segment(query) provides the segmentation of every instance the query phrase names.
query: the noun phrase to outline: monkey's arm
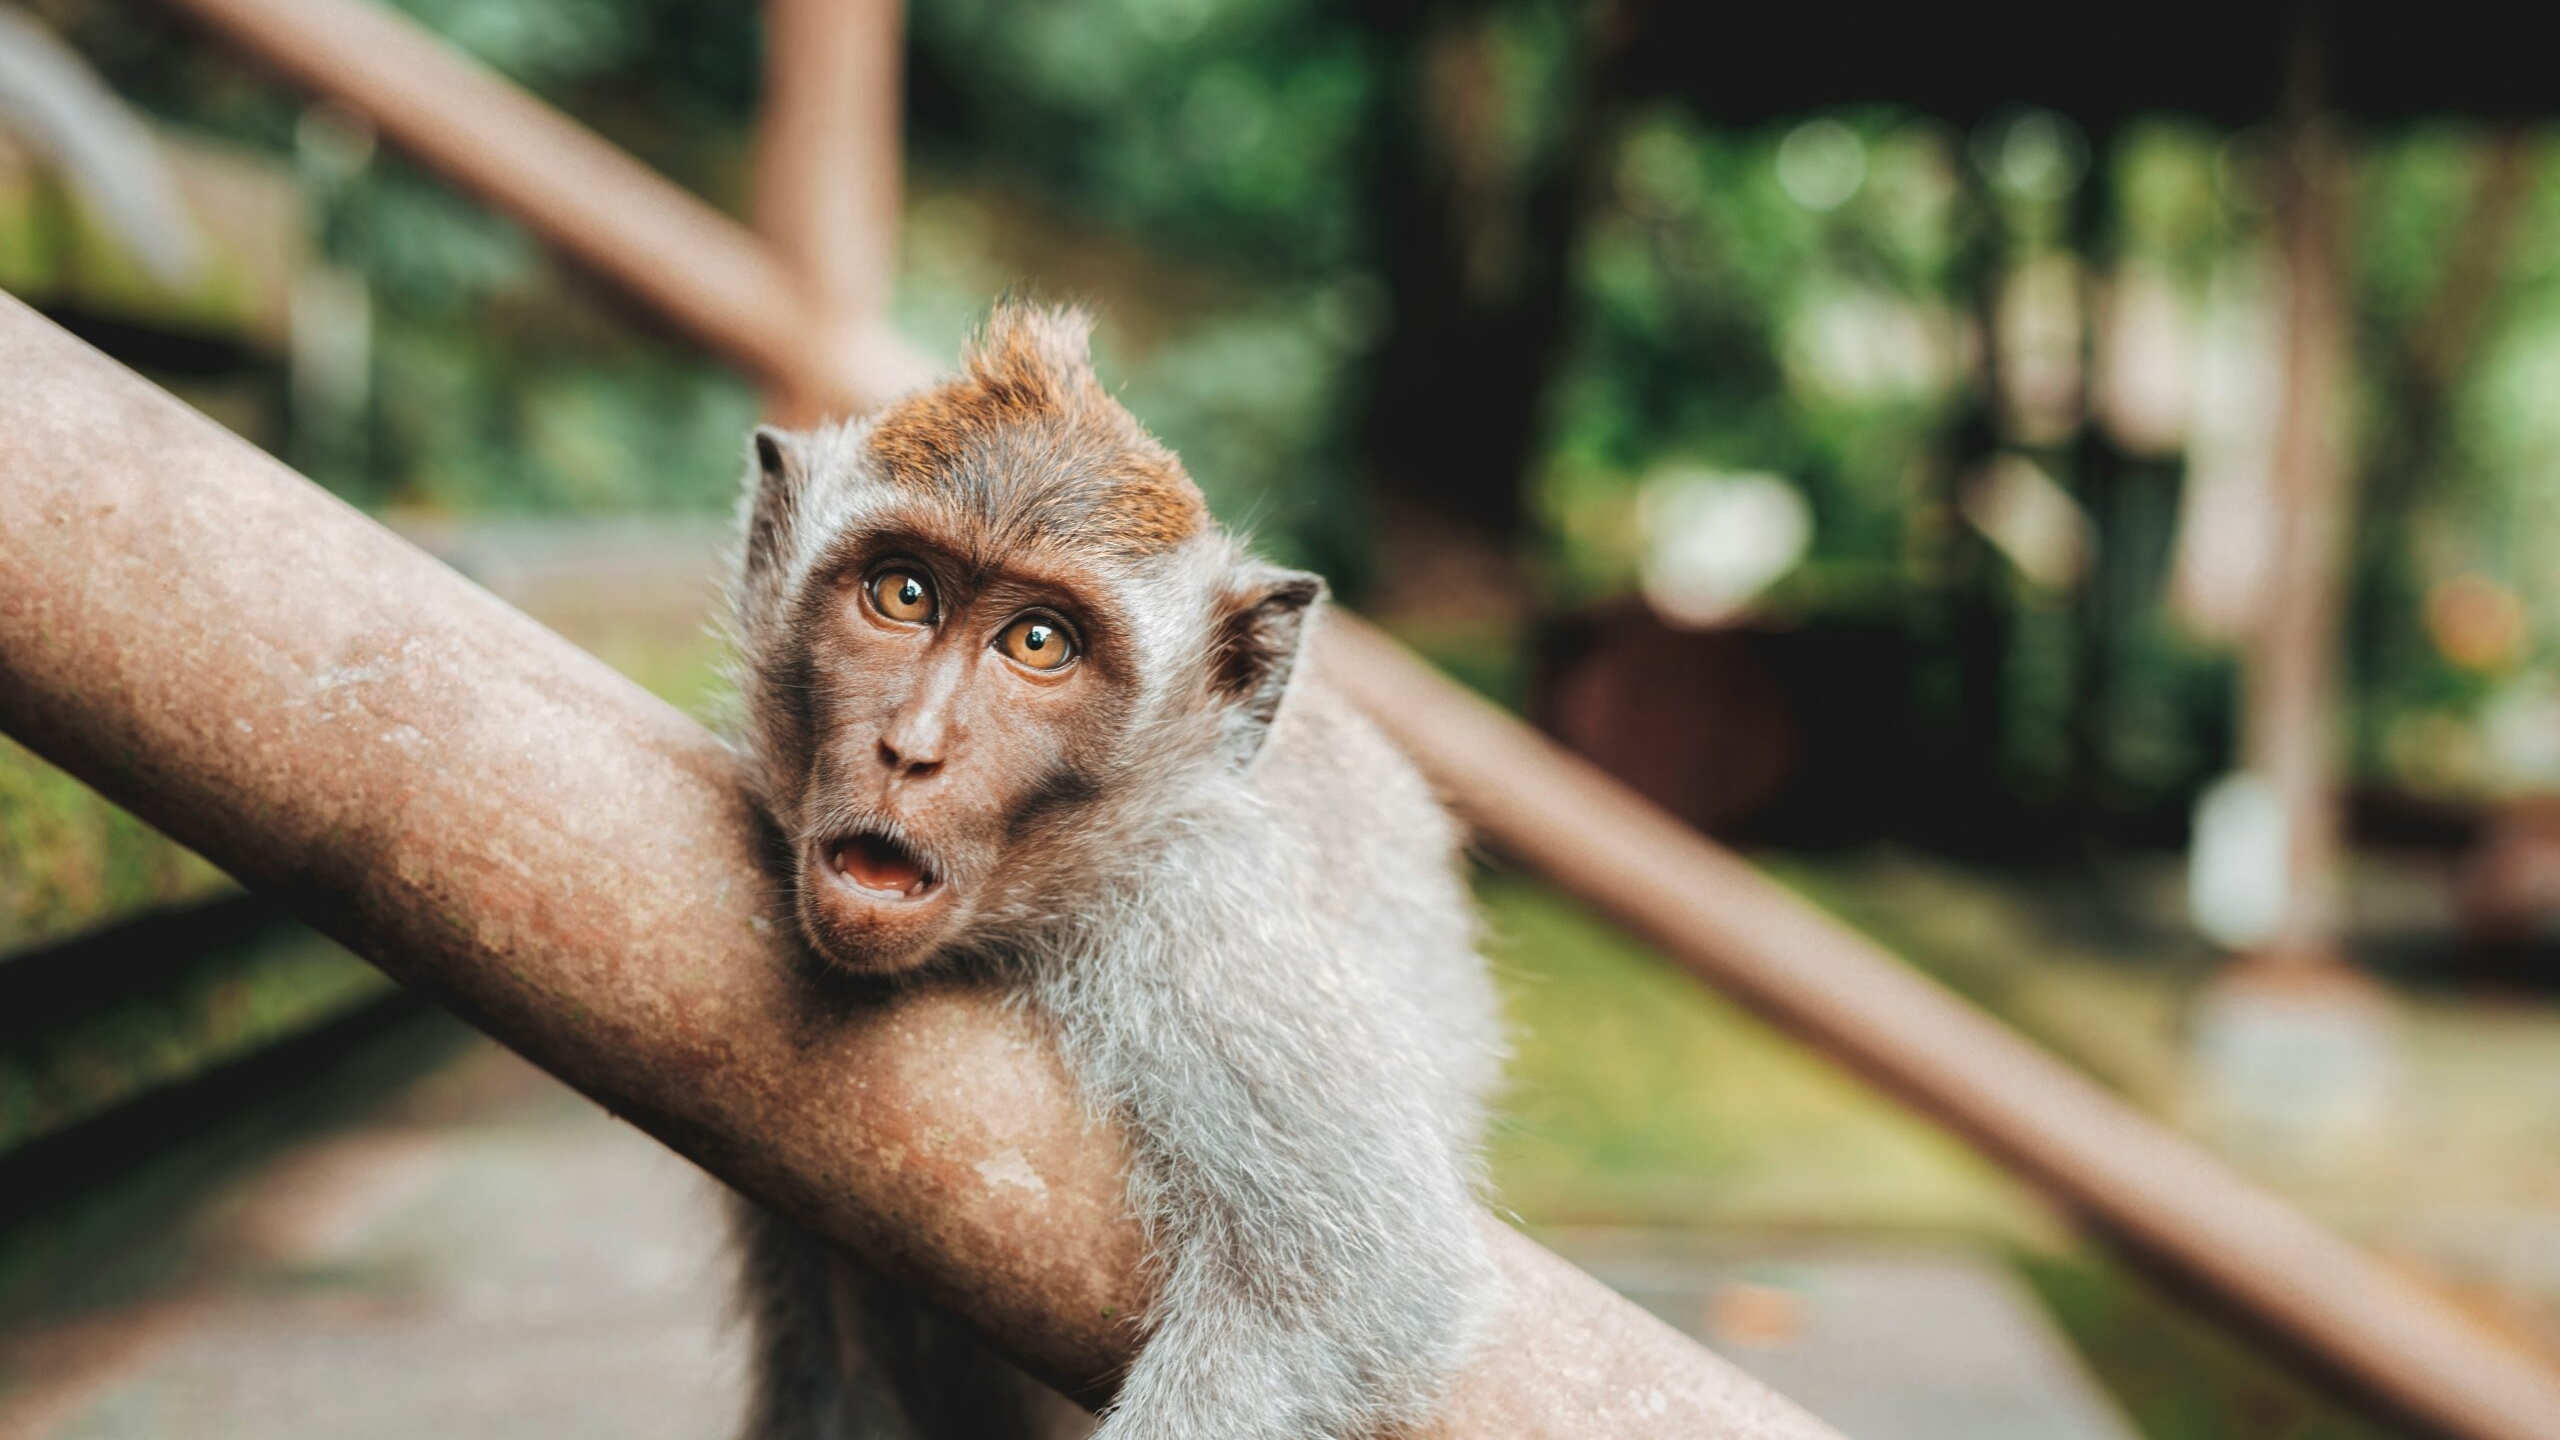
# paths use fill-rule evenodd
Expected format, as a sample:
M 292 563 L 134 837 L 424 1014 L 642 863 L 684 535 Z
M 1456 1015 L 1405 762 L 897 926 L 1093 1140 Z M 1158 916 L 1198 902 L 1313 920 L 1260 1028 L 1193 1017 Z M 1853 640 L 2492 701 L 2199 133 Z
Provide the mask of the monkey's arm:
M 1377 987 L 1375 958 L 1352 954 L 1278 895 L 1216 895 L 1220 856 L 1190 854 L 1179 886 L 1191 893 L 1109 927 L 1117 938 L 1053 970 L 1048 1001 L 1089 1099 L 1120 1117 L 1134 1140 L 1133 1204 L 1148 1225 L 1161 1275 L 1145 1343 L 1097 1440 L 1355 1440 L 1424 1416 L 1472 1343 L 1494 1280 L 1478 1226 L 1469 1146 L 1476 1098 L 1431 1058 L 1449 1046 L 1429 1028 L 1454 1022 Z M 1270 876 L 1267 852 L 1246 873 Z

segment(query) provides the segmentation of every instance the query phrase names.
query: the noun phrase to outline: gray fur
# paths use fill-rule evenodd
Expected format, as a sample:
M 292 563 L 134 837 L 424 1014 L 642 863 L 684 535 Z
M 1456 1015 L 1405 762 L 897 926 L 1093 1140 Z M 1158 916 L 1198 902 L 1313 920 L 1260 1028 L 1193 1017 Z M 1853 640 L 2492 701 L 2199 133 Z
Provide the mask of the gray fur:
M 1037 816 L 940 965 L 970 968 L 1020 992 L 1049 1023 L 1088 1106 L 1126 1131 L 1134 1151 L 1129 1197 L 1146 1230 L 1156 1289 L 1140 1354 L 1098 1433 L 1105 1440 L 1358 1440 L 1425 1417 L 1478 1337 L 1496 1282 L 1479 1226 L 1481 1114 L 1503 1053 L 1495 999 L 1475 942 L 1453 827 L 1410 764 L 1328 684 L 1321 661 L 1292 665 L 1301 635 L 1323 624 L 1312 584 L 1270 618 L 1276 677 L 1226 696 L 1217 667 L 1219 597 L 1274 575 L 1214 527 L 1155 556 L 1104 559 L 1134 618 L 1118 640 L 1135 654 L 1136 697 L 1117 720 L 1110 759 Z M 742 740 L 768 811 L 786 837 L 836 822 L 829 795 L 811 792 L 813 675 L 796 607 L 829 577 L 838 546 L 886 506 L 915 502 L 872 470 L 860 421 L 781 441 L 776 474 L 751 474 L 733 619 Z M 777 1221 L 748 1218 L 746 1306 L 762 1335 L 753 1440 L 934 1433 L 862 1418 L 842 1376 L 805 1374 L 842 1328 L 813 1294 Z

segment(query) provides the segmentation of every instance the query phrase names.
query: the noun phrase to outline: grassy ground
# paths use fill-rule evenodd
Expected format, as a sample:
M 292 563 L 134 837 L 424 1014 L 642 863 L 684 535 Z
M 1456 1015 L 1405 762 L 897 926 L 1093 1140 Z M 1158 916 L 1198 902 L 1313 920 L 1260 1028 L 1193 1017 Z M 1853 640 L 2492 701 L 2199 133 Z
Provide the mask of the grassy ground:
M 0 737 L 0 956 L 58 939 L 143 908 L 213 894 L 227 883 L 217 870 L 5 737 Z
M 1781 873 L 1811 897 L 2146 1110 L 2203 1137 L 2237 1167 L 2530 1349 L 2560 1354 L 2560 1007 L 2547 993 L 2463 979 L 2440 942 L 2434 968 L 2412 957 L 2372 970 L 2387 1050 L 2369 1118 L 2327 1136 L 2234 1111 L 2199 1064 L 2190 1027 L 2220 971 L 2219 959 L 2184 931 L 2168 861 L 2076 876 L 1993 874 L 1909 855 L 1880 853 L 1786 863 Z M 2352 941 L 2407 949 L 2387 894 L 2412 878 L 2379 856 L 2359 860 Z
M 1496 874 L 1480 885 L 1492 950 L 1515 1024 L 1518 1050 L 1496 1145 L 1496 1174 L 1505 1200 L 1533 1223 L 1609 1223 L 1820 1231 L 1905 1231 L 2005 1241 L 2053 1233 L 2036 1204 L 1958 1143 L 1875 1097 L 1860 1081 L 1780 1036 L 1551 890 L 1520 877 Z
M 2010 1261 L 2127 1417 L 2148 1440 L 2387 1440 L 2400 1432 L 2360 1416 L 2263 1351 L 2172 1300 L 2117 1259 L 2096 1246 L 2082 1245 L 2061 1251 L 2013 1250 Z
M 0 1331 L 94 1309 L 142 1305 L 175 1291 L 206 1263 L 205 1234 L 237 1200 L 239 1184 L 287 1147 L 349 1125 L 394 1103 L 477 1039 L 465 1026 L 438 1011 L 408 1018 L 358 1051 L 327 1064 L 307 1086 L 183 1138 L 117 1180 L 82 1194 L 77 1203 L 55 1207 L 0 1233 Z
M 2104 1386 L 2149 1440 L 2377 1440 L 2394 1432 L 2357 1417 L 2250 1343 L 2207 1320 L 2061 1221 L 2035 1197 L 1962 1146 L 1627 940 L 1574 903 L 1531 881 L 1497 872 L 1480 885 L 1491 941 L 1519 1038 L 1514 1080 L 1494 1152 L 1504 1200 L 1530 1222 L 1681 1226 L 1760 1233 L 1885 1237 L 1977 1247 L 2005 1260 L 2036 1294 Z M 2031 919 L 1992 886 L 1925 861 L 1867 857 L 1784 866 L 1789 883 L 1824 896 L 1882 933 L 1918 934 L 1950 983 L 2003 1013 L 2024 1008 L 2048 1034 L 2071 1038 L 2091 1019 L 2174 1035 L 2178 986 L 2087 953 L 2054 953 Z M 2112 1052 L 2119 1087 L 2168 1082 L 2152 1045 L 2123 1041 Z

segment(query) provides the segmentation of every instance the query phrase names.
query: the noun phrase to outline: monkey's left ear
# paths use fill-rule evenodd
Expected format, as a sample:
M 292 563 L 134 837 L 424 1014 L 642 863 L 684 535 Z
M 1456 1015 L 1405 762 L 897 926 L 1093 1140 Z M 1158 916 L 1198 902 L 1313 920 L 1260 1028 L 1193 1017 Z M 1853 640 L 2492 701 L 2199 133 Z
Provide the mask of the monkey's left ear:
M 1325 582 L 1314 574 L 1255 564 L 1243 568 L 1226 584 L 1213 641 L 1212 689 L 1217 699 L 1231 707 L 1230 742 L 1240 763 L 1257 753 L 1284 697 L 1303 644 L 1308 616 L 1326 591 Z

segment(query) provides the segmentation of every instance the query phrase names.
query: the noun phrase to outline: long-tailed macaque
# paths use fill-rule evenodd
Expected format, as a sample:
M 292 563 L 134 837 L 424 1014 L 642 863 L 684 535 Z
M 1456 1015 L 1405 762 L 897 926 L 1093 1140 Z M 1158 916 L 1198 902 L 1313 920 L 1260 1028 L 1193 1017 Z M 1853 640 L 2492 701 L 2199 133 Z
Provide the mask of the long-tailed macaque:
M 745 748 L 807 942 L 832 966 L 889 982 L 933 968 L 966 970 L 1024 995 L 1052 1032 L 1085 1103 L 1129 1137 L 1129 1199 L 1147 1234 L 1154 1286 L 1137 1357 L 1096 1433 L 1106 1440 L 1357 1440 L 1425 1417 L 1477 1337 L 1496 1281 L 1479 1227 L 1479 1128 L 1503 1047 L 1448 820 L 1410 764 L 1301 658 L 1325 605 L 1321 580 L 1254 560 L 1214 522 L 1183 466 L 1108 394 L 1091 371 L 1081 313 L 1006 304 L 988 319 L 957 376 L 866 417 L 810 433 L 756 432 L 733 617 Z M 824 1252 L 777 1220 L 742 1206 L 747 1311 L 758 1332 L 750 1440 L 1016 1434 L 1010 1399 L 975 1343 L 875 1278 L 829 1286 Z

